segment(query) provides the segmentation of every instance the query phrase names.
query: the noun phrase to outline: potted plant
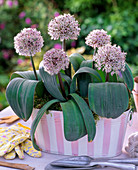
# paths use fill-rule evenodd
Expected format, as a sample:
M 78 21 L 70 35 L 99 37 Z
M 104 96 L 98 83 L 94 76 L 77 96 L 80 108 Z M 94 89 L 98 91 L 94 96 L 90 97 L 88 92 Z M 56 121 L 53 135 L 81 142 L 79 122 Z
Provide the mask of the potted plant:
M 86 60 L 82 55 L 75 53 L 68 57 L 67 57 L 66 52 L 65 41 L 69 39 L 76 39 L 80 31 L 79 25 L 75 18 L 69 14 L 65 14 L 54 18 L 48 25 L 48 32 L 52 39 L 56 40 L 60 38 L 62 42 L 62 50 L 56 49 L 51 49 L 44 54 L 43 61 L 40 63 L 39 70 L 36 71 L 33 60 L 34 53 L 41 51 L 43 44 L 43 39 L 40 32 L 35 29 L 27 28 L 23 29 L 14 39 L 14 43 L 16 51 L 20 55 L 30 56 L 33 68 L 33 71 L 16 72 L 12 74 L 10 83 L 8 85 L 6 91 L 6 96 L 9 103 L 14 112 L 22 119 L 26 121 L 32 116 L 33 118 L 33 122 L 31 126 L 31 137 L 34 147 L 39 150 L 42 146 L 49 152 L 54 152 L 54 148 L 56 153 L 77 155 L 85 153 L 93 156 L 95 151 L 101 153 L 94 156 L 114 156 L 120 153 L 125 132 L 128 113 L 130 93 L 133 89 L 133 79 L 131 71 L 129 67 L 125 61 L 126 53 L 122 52 L 120 47 L 115 45 L 111 45 L 110 37 L 105 30 L 95 30 L 90 33 L 86 39 L 86 44 L 94 48 L 93 60 Z M 39 101 L 45 101 L 45 104 L 38 110 L 34 110 L 34 114 L 32 115 L 33 107 Z M 114 145 L 115 137 L 117 152 L 111 153 L 109 148 Z M 53 109 L 52 105 L 62 111 L 50 111 L 51 114 L 47 111 Z M 118 131 L 117 137 L 112 134 L 111 131 Z M 37 140 L 37 145 L 35 142 L 35 132 L 39 125 L 36 136 Z M 74 76 L 71 73 L 71 64 L 75 72 Z M 97 143 L 96 148 L 99 149 L 94 151 L 93 147 Z M 39 141 L 42 141 L 43 144 L 38 147 Z M 84 148 L 84 142 L 87 146 L 87 151 Z M 116 121 L 113 124 L 114 129 L 112 129 L 112 121 Z M 42 138 L 47 141 L 43 142 Z M 125 110 L 128 112 L 124 114 Z M 119 126 L 118 129 L 115 125 Z

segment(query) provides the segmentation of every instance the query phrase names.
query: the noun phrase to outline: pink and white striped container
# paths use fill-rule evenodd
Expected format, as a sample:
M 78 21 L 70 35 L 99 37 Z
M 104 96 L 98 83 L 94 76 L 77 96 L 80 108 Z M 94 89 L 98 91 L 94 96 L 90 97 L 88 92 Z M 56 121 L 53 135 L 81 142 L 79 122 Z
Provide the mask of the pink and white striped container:
M 96 129 L 96 134 L 95 138 L 92 143 L 91 141 L 90 144 L 87 140 L 87 136 L 85 136 L 80 139 L 76 141 L 72 142 L 67 141 L 64 136 L 63 117 L 62 111 L 50 111 L 49 115 L 44 114 L 38 125 L 35 136 L 36 140 L 36 142 L 41 149 L 45 152 L 57 154 L 68 155 L 86 155 L 91 156 L 95 158 L 102 157 L 113 157 L 118 155 L 121 154 L 127 124 L 128 120 L 129 111 L 126 112 L 116 119 L 112 119 L 102 118 L 97 122 Z M 32 118 L 33 117 L 34 117 L 36 113 L 37 115 L 38 109 L 34 109 Z

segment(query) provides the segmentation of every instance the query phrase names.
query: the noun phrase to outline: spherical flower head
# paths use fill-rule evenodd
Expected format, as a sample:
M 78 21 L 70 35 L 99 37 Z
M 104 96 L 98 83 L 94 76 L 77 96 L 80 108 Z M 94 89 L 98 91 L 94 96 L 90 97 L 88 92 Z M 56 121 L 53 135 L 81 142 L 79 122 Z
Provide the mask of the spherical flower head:
M 14 48 L 16 49 L 16 53 L 19 53 L 19 55 L 30 56 L 34 56 L 37 52 L 41 52 L 41 48 L 43 47 L 43 42 L 44 42 L 42 37 L 40 31 L 38 31 L 34 28 L 35 29 L 31 28 L 24 28 L 20 33 L 19 32 L 15 38 L 14 36 Z
M 43 66 L 45 71 L 52 75 L 57 74 L 58 74 L 61 69 L 66 70 L 64 69 L 68 68 L 69 64 L 69 60 L 66 54 L 63 50 L 59 49 L 56 49 L 52 48 L 52 49 L 48 51 L 44 54 L 43 61 Z
M 79 34 L 80 30 L 79 26 L 78 21 L 75 20 L 74 16 L 73 16 L 69 14 L 63 14 L 65 15 L 60 15 L 56 17 L 52 20 L 50 22 L 48 26 L 48 34 L 52 37 L 50 38 L 56 40 L 60 38 L 61 41 L 70 39 L 74 39 L 76 40 Z
M 125 65 L 126 53 L 122 52 L 121 53 L 121 49 L 120 46 L 113 45 L 113 46 L 109 44 L 104 45 L 106 46 L 100 47 L 99 47 L 96 55 L 94 56 L 93 57 L 93 62 L 94 60 L 96 62 L 95 66 L 100 70 L 102 68 L 107 73 L 111 72 L 111 76 L 112 75 L 115 73 L 119 74 L 119 71 L 124 71 L 125 69 Z
M 98 48 L 103 46 L 107 44 L 111 44 L 110 39 L 111 36 L 106 34 L 108 33 L 102 29 L 102 30 L 97 29 L 92 31 L 91 31 L 86 38 L 86 44 L 89 46 L 93 47 L 95 50 L 96 46 Z

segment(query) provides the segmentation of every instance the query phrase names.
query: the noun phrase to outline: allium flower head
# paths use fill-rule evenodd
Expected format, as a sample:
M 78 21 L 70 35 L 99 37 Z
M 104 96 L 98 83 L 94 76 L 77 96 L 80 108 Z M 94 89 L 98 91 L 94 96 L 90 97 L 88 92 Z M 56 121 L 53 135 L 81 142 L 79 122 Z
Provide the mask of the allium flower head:
M 95 66 L 100 70 L 102 68 L 107 73 L 111 72 L 111 76 L 112 75 L 115 73 L 119 74 L 119 71 L 124 71 L 125 69 L 125 63 L 126 53 L 122 52 L 121 53 L 121 49 L 120 46 L 113 45 L 113 46 L 109 44 L 106 45 L 102 47 L 99 47 L 96 55 L 94 56 L 93 57 L 93 61 L 97 62 L 96 63 Z
M 110 42 L 110 38 L 111 36 L 106 34 L 108 33 L 102 29 L 103 30 L 99 30 L 97 29 L 92 31 L 91 31 L 86 38 L 86 44 L 94 48 L 95 50 L 96 46 L 98 48 L 107 44 L 111 44 Z
M 65 15 L 60 15 L 56 17 L 52 20 L 50 22 L 48 26 L 48 34 L 52 37 L 50 38 L 56 40 L 60 38 L 61 41 L 69 39 L 74 39 L 76 40 L 79 34 L 80 30 L 79 26 L 78 21 L 75 20 L 74 16 L 73 16 L 69 14 L 63 14 Z
M 45 71 L 52 75 L 57 74 L 58 74 L 58 73 L 61 69 L 66 70 L 64 69 L 68 68 L 69 65 L 69 61 L 68 57 L 67 57 L 65 52 L 60 49 L 56 49 L 52 48 L 52 49 L 48 51 L 44 54 L 43 61 L 43 66 Z
M 44 42 L 42 37 L 40 31 L 38 31 L 34 28 L 35 29 L 31 28 L 24 28 L 20 33 L 19 32 L 15 38 L 14 36 L 14 48 L 16 49 L 16 53 L 19 53 L 19 55 L 29 56 L 33 56 L 38 52 L 40 52 L 43 45 L 43 41 Z

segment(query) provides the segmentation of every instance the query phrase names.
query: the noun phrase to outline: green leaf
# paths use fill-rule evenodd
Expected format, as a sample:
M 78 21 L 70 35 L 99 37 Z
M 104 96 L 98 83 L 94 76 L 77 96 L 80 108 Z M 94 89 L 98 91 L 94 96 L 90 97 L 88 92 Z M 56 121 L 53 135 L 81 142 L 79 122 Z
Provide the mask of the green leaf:
M 78 54 L 79 53 L 75 53 L 71 55 L 70 54 L 69 59 L 70 61 L 73 66 L 73 67 L 75 71 L 76 72 L 80 67 L 81 62 L 85 60 L 82 55 Z
M 81 68 L 75 73 L 73 78 L 72 81 L 70 88 L 70 93 L 74 93 L 76 90 L 76 78 L 77 78 L 79 74 L 86 73 L 90 74 L 96 78 L 100 83 L 102 80 L 98 72 L 91 68 L 87 67 L 83 67 Z
M 129 98 L 127 89 L 123 83 L 111 83 L 107 82 L 105 83 L 91 83 L 89 84 L 88 93 L 88 98 L 90 107 L 92 111 L 93 111 L 100 116 L 110 118 L 116 118 L 118 117 L 128 108 Z
M 28 120 L 30 118 L 33 108 L 34 95 L 37 84 L 38 86 L 39 81 L 33 80 L 28 80 L 21 78 L 14 78 L 16 79 L 12 79 L 8 85 L 6 90 L 6 94 L 7 100 L 13 110 L 20 118 L 24 120 Z
M 57 82 L 56 77 L 55 75 L 52 76 L 45 71 L 44 70 L 43 65 L 42 67 L 42 62 L 40 63 L 39 72 L 41 77 L 43 82 L 44 82 L 45 87 L 50 94 L 54 97 L 60 100 L 61 101 L 65 101 L 65 99 L 62 95 L 62 94 L 59 89 L 58 86 Z
M 109 82 L 117 82 L 117 77 L 115 73 L 113 76 L 110 74 L 109 75 Z
M 121 71 L 125 84 L 126 83 L 129 90 L 132 91 L 134 86 L 134 81 L 132 73 L 127 63 L 126 63 L 125 67 L 125 71 Z
M 35 76 L 33 71 L 18 71 L 14 72 L 11 76 L 11 79 L 13 79 L 17 77 L 19 77 L 30 80 L 36 80 Z M 38 80 L 41 80 L 41 78 L 39 74 L 39 70 L 35 71 L 37 72 Z
M 76 102 L 78 104 L 79 108 L 81 111 L 84 121 L 86 129 L 88 136 L 88 141 L 90 142 L 94 139 L 96 132 L 96 127 L 94 119 L 93 114 L 89 108 L 87 104 L 83 99 L 84 98 L 82 98 L 78 95 L 74 93 L 75 94 L 70 94 Z
M 32 125 L 31 126 L 31 130 L 30 135 L 31 133 L 31 138 L 33 145 L 35 149 L 40 150 L 40 149 L 35 142 L 34 135 L 35 137 L 35 132 L 39 122 L 43 115 L 49 107 L 55 103 L 59 102 L 59 100 L 55 99 L 53 100 L 52 100 L 46 103 L 38 112 L 34 120 L 33 121 Z
M 80 138 L 85 135 L 86 135 L 86 131 L 83 118 L 80 110 L 78 106 L 74 100 L 69 100 L 69 101 L 62 103 L 60 103 L 61 107 L 62 107 L 64 122 L 64 133 L 66 140 L 70 141 L 74 141 Z
M 102 80 L 102 82 L 105 82 L 106 80 L 106 74 L 104 70 L 103 72 L 101 68 L 101 70 L 96 69 L 96 70 L 99 74 Z
M 71 78 L 65 74 L 61 73 L 61 76 L 67 83 L 69 86 L 71 83 Z
M 87 97 L 88 93 L 88 87 L 89 83 L 91 83 L 93 79 L 94 78 L 90 75 L 92 74 L 85 73 L 81 73 L 83 74 L 79 74 L 77 81 L 78 79 L 77 84 L 78 82 L 78 88 L 81 96 L 83 97 Z M 88 60 L 86 61 L 82 61 L 82 64 L 81 62 L 80 68 L 83 67 L 88 67 L 92 68 L 92 60 Z

